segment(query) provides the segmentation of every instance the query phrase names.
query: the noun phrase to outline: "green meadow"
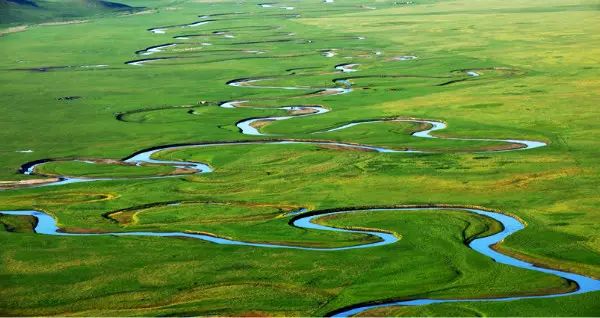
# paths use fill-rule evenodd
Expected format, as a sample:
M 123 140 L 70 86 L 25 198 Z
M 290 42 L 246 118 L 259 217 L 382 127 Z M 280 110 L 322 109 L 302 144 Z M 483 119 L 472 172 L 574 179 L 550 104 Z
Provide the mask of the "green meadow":
M 598 156 L 600 101 L 600 6 L 596 0 L 417 0 L 408 2 L 387 0 L 284 1 L 262 8 L 259 1 L 157 0 L 122 0 L 134 9 L 114 10 L 84 1 L 66 11 L 62 3 L 42 1 L 45 12 L 14 1 L 0 2 L 11 18 L 2 21 L 0 72 L 0 210 L 40 210 L 52 216 L 62 231 L 82 234 L 137 231 L 202 233 L 235 240 L 309 247 L 341 247 L 376 242 L 373 235 L 301 229 L 290 225 L 292 211 L 378 206 L 425 205 L 480 207 L 517 216 L 527 227 L 494 247 L 501 252 L 544 266 L 600 279 L 600 163 Z M 52 236 L 36 234 L 34 217 L 0 215 L 0 316 L 323 316 L 357 303 L 421 298 L 468 299 L 564 293 L 575 289 L 574 283 L 556 276 L 500 264 L 468 247 L 467 242 L 503 230 L 498 222 L 459 209 L 415 211 L 356 212 L 319 218 L 318 223 L 345 228 L 375 229 L 395 234 L 400 240 L 392 245 L 337 251 L 315 251 L 215 244 L 188 238 L 117 236 Z M 600 291 L 572 296 L 504 302 L 451 303 L 413 307 L 395 306 L 366 311 L 361 316 L 599 316 Z M 329 141 L 422 151 L 413 153 L 381 153 L 331 145 L 303 144 L 248 144 L 170 149 L 153 154 L 153 159 L 206 163 L 215 171 L 195 174 L 162 164 L 127 165 L 122 160 L 142 150 L 165 145 L 274 140 L 282 139 Z M 269 122 L 259 129 L 265 136 L 242 135 L 235 124 L 243 119 L 287 115 L 281 106 L 318 105 L 328 109 L 328 113 Z M 449 127 L 431 134 L 441 138 L 420 138 L 410 135 L 428 125 L 411 122 L 376 122 L 331 132 L 325 130 L 360 120 L 407 118 L 442 121 Z M 110 179 L 30 188 L 21 183 L 63 176 Z M 509 151 L 516 145 L 504 142 L 447 138 L 511 139 L 543 141 L 547 147 Z M 353 89 L 349 94 L 326 95 L 319 90 L 343 86 L 346 80 Z M 28 176 L 19 170 L 24 163 L 50 158 Z M 230 80 L 260 77 L 256 87 L 226 85 Z M 178 44 L 148 56 L 134 52 L 170 42 Z M 237 108 L 221 108 L 218 103 L 234 100 L 249 101 Z M 355 72 L 341 73 L 334 66 L 356 62 Z M 169 58 L 136 65 L 124 63 L 146 58 Z M 148 32 L 148 28 L 166 27 L 164 33 Z M 206 19 L 211 21 L 199 26 L 182 26 Z

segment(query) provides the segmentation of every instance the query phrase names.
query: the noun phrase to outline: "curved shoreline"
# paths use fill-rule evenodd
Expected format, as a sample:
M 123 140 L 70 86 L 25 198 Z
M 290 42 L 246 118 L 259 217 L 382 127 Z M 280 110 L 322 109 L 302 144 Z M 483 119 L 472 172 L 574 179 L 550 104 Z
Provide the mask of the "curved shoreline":
M 493 150 L 494 152 L 517 150 L 532 149 L 547 146 L 547 143 L 539 141 L 528 140 L 506 139 L 476 138 L 448 137 L 437 137 L 430 134 L 432 132 L 448 128 L 445 122 L 440 121 L 419 119 L 409 119 L 395 118 L 393 119 L 380 119 L 356 121 L 327 130 L 314 132 L 313 134 L 337 131 L 360 125 L 385 122 L 410 122 L 427 124 L 431 126 L 431 128 L 412 133 L 412 136 L 423 138 L 468 141 L 479 141 L 502 142 L 517 144 L 522 145 L 522 147 L 515 149 Z
M 213 142 L 193 143 L 158 146 L 138 151 L 122 160 L 122 162 L 138 165 L 146 163 L 170 165 L 176 168 L 192 169 L 199 173 L 213 172 L 213 168 L 204 163 L 151 159 L 152 155 L 164 150 L 171 150 L 188 148 L 233 145 L 264 144 L 306 144 L 338 146 L 348 148 L 386 153 L 425 153 L 422 151 L 407 149 L 402 150 L 391 148 L 352 143 L 321 140 L 282 139 L 273 139 L 269 140 L 257 140 L 222 142 Z M 431 135 L 432 132 L 448 128 L 444 122 L 430 120 L 393 118 L 355 121 L 347 124 L 321 131 L 313 132 L 313 134 L 318 134 L 337 131 L 364 124 L 387 122 L 405 122 L 424 123 L 431 127 L 412 133 L 412 136 L 422 138 L 473 141 L 503 142 L 522 145 L 518 148 L 482 151 L 480 152 L 502 152 L 537 148 L 547 146 L 545 142 L 527 140 L 505 139 L 439 137 Z M 28 175 L 37 175 L 45 177 L 57 177 L 59 180 L 20 187 L 24 188 L 41 187 L 83 182 L 114 180 L 132 180 L 165 178 L 189 175 L 188 173 L 162 176 L 110 178 L 97 178 L 62 176 L 52 176 L 35 173 L 35 167 L 47 162 L 59 160 L 58 158 L 46 158 L 24 163 L 19 169 L 20 173 Z M 282 116 L 253 117 L 240 120 L 235 124 L 242 134 L 253 136 L 268 136 L 252 125 L 257 122 L 264 121 L 274 121 L 318 115 L 329 112 L 327 108 L 320 106 L 286 106 L 277 108 L 261 107 L 247 107 L 251 109 L 269 109 L 278 110 L 313 109 L 312 113 Z M 223 108 L 238 108 L 238 105 L 248 101 L 229 101 L 218 104 Z M 248 79 L 238 79 L 235 83 L 256 81 Z
M 384 153 L 419 153 L 419 151 L 409 150 L 401 150 L 358 144 L 338 142 L 322 140 L 280 139 L 272 139 L 270 140 L 249 140 L 245 141 L 215 142 L 173 144 L 153 147 L 138 151 L 122 159 L 121 162 L 139 165 L 145 163 L 171 165 L 176 168 L 189 169 L 194 169 L 196 174 L 213 172 L 213 168 L 208 164 L 196 162 L 160 160 L 150 158 L 159 151 L 192 148 L 243 145 L 266 144 L 299 144 L 330 145 L 356 149 L 372 151 Z M 104 178 L 82 177 L 60 176 L 53 176 L 36 173 L 35 170 L 36 166 L 53 161 L 62 160 L 58 158 L 47 158 L 28 162 L 20 166 L 19 172 L 26 175 L 33 175 L 58 178 L 58 181 L 50 181 L 46 183 L 34 184 L 27 186 L 23 186 L 17 189 L 33 188 L 60 185 L 75 183 L 114 180 L 137 180 L 169 178 L 185 176 L 190 175 L 190 173 L 159 176 L 137 177 Z M 77 159 L 69 158 L 68 160 L 79 160 Z M 289 116 L 292 118 L 298 116 Z
M 179 45 L 176 43 L 166 43 L 164 44 L 151 46 L 141 50 L 136 51 L 135 54 L 140 55 L 151 55 L 155 53 L 160 53 L 164 51 L 162 49 L 170 47 L 173 47 Z
M 34 230 L 37 234 L 64 236 L 139 236 L 162 237 L 179 237 L 197 239 L 213 243 L 225 245 L 233 245 L 266 248 L 292 249 L 312 251 L 340 251 L 378 247 L 396 243 L 399 239 L 395 235 L 383 230 L 350 229 L 323 225 L 313 222 L 317 219 L 328 216 L 360 212 L 390 212 L 436 210 L 458 210 L 472 213 L 495 220 L 503 226 L 501 231 L 491 235 L 474 239 L 468 243 L 468 247 L 477 252 L 491 258 L 496 262 L 516 267 L 554 275 L 575 283 L 577 289 L 563 293 L 527 296 L 462 299 L 437 299 L 423 298 L 417 299 L 368 302 L 349 306 L 331 312 L 326 316 L 337 317 L 349 317 L 373 309 L 394 306 L 414 306 L 445 303 L 474 302 L 491 302 L 560 297 L 596 291 L 600 291 L 600 281 L 583 275 L 537 266 L 494 250 L 493 246 L 500 243 L 510 235 L 525 228 L 524 224 L 514 217 L 503 213 L 469 207 L 451 206 L 429 206 L 353 207 L 313 211 L 303 213 L 301 208 L 287 223 L 301 229 L 339 232 L 370 235 L 378 238 L 377 242 L 338 247 L 307 247 L 299 245 L 260 243 L 223 238 L 212 234 L 208 234 L 185 232 L 154 232 L 148 231 L 93 233 L 71 233 L 60 231 L 53 217 L 43 212 L 35 210 L 0 211 L 0 215 L 33 216 L 38 220 Z
M 172 28 L 187 27 L 193 27 L 203 25 L 208 23 L 217 21 L 218 20 L 209 19 L 205 20 L 202 20 L 189 23 L 185 24 L 172 25 L 156 27 L 150 28 L 146 30 L 148 31 L 155 34 L 162 34 L 166 33 L 167 30 Z M 208 18 L 208 16 L 201 16 L 201 18 Z
M 342 63 L 344 64 L 339 64 L 334 66 L 335 69 L 343 73 L 347 73 L 359 71 L 356 68 L 360 65 L 356 63 Z
M 322 217 L 359 212 L 377 212 L 435 210 L 461 210 L 493 219 L 502 224 L 503 230 L 490 236 L 475 239 L 468 243 L 468 247 L 502 264 L 554 275 L 576 283 L 577 289 L 571 292 L 531 296 L 460 299 L 433 299 L 379 300 L 357 304 L 338 309 L 328 314 L 334 317 L 348 317 L 371 309 L 393 306 L 413 306 L 443 303 L 494 301 L 508 301 L 521 299 L 550 298 L 600 291 L 600 281 L 586 276 L 536 265 L 494 250 L 493 246 L 500 243 L 508 236 L 523 229 L 525 225 L 518 218 L 501 212 L 465 206 L 426 205 L 420 206 L 354 207 L 312 211 L 301 209 L 288 213 L 290 226 L 310 230 L 341 232 L 367 235 L 379 238 L 377 242 L 339 247 L 307 247 L 299 245 L 276 244 L 242 241 L 221 237 L 208 233 L 176 232 L 148 232 L 67 233 L 60 231 L 53 216 L 37 210 L 5 211 L 0 210 L 0 215 L 32 216 L 36 218 L 35 233 L 46 235 L 69 236 L 127 236 L 182 237 L 201 240 L 217 244 L 316 251 L 337 251 L 373 248 L 396 243 L 399 238 L 383 230 L 352 229 L 321 225 L 313 222 Z M 411 149 L 405 150 L 326 140 L 273 139 L 267 140 L 225 141 L 164 145 L 140 150 L 119 161 L 137 166 L 146 163 L 168 165 L 178 168 L 192 170 L 194 174 L 209 173 L 214 171 L 210 165 L 197 162 L 153 159 L 152 156 L 161 151 L 191 148 L 241 145 L 298 144 L 307 144 L 319 146 L 336 146 L 385 153 L 422 153 Z M 378 77 L 382 78 L 409 77 L 438 78 L 451 80 L 436 86 L 443 86 L 481 76 L 477 71 L 486 69 L 472 68 L 461 70 L 467 77 L 461 78 L 408 75 L 374 75 L 352 76 L 334 79 L 333 83 L 339 87 L 263 86 L 253 84 L 260 81 L 275 79 L 270 77 L 236 79 L 226 82 L 228 86 L 264 89 L 303 90 L 317 90 L 306 96 L 347 94 L 353 91 L 351 79 Z M 337 131 L 359 125 L 384 122 L 409 122 L 427 124 L 429 128 L 412 133 L 413 137 L 471 141 L 486 141 L 518 144 L 523 147 L 515 149 L 493 150 L 483 152 L 511 151 L 537 148 L 547 146 L 545 142 L 528 140 L 504 139 L 437 137 L 430 133 L 447 128 L 446 123 L 434 120 L 405 118 L 393 118 L 353 121 L 327 130 L 312 132 L 316 134 Z M 276 121 L 322 114 L 331 110 L 322 106 L 300 106 L 246 107 L 252 109 L 266 109 L 290 111 L 312 111 L 307 113 L 241 119 L 235 124 L 243 135 L 268 136 L 252 125 L 262 121 Z M 181 173 L 161 176 L 109 178 L 94 178 L 58 176 L 56 181 L 29 186 L 36 187 L 106 180 L 138 180 L 177 177 L 189 175 Z M 209 19 L 190 23 L 148 29 L 151 33 L 162 34 L 172 28 L 199 26 L 216 20 Z M 146 63 L 161 60 L 194 58 L 197 56 L 169 56 L 128 61 L 124 64 L 140 66 Z M 135 52 L 139 55 L 150 55 L 156 53 L 164 53 L 162 49 L 186 43 L 168 43 L 149 47 Z M 21 165 L 19 172 L 33 176 L 36 166 L 58 159 L 40 159 Z M 335 64 L 334 69 L 342 73 L 357 72 L 358 63 Z M 277 39 L 273 40 L 236 42 L 231 45 L 238 45 L 299 41 L 290 39 Z M 246 101 L 230 101 L 219 104 L 221 108 L 237 108 Z M 327 57 L 334 57 L 337 53 L 335 49 L 319 51 Z M 412 60 L 418 57 L 409 55 L 392 58 L 398 61 Z M 236 14 L 240 13 L 224 13 L 199 17 L 204 20 L 212 16 Z M 258 30 L 267 30 L 277 28 L 266 26 L 253 26 Z M 228 36 L 222 31 L 212 31 L 213 35 Z M 199 35 L 189 34 L 173 38 L 180 39 Z M 127 113 L 117 114 L 117 120 L 122 120 Z M 273 57 L 243 57 L 231 59 L 268 58 Z M 197 106 L 174 106 L 192 109 Z M 294 7 L 279 7 L 290 10 Z M 303 55 L 292 55 L 285 58 Z
M 145 63 L 162 60 L 186 60 L 200 58 L 205 56 L 204 54 L 208 54 L 216 52 L 237 52 L 250 54 L 255 54 L 255 56 L 247 56 L 212 59 L 201 62 L 206 64 L 211 63 L 215 63 L 229 61 L 251 59 L 276 59 L 296 57 L 305 56 L 303 55 L 281 56 L 256 56 L 256 52 L 249 52 L 252 50 L 239 49 L 241 50 L 222 50 L 200 51 L 196 53 L 201 53 L 204 55 L 179 56 L 171 56 L 151 58 L 129 60 L 123 63 L 127 65 L 141 66 L 145 64 Z M 184 63 L 177 63 L 180 65 L 184 65 Z
M 283 110 L 287 111 L 289 115 L 285 116 L 272 116 L 249 118 L 243 119 L 237 122 L 236 125 L 242 134 L 257 136 L 266 136 L 270 134 L 261 133 L 258 128 L 253 125 L 263 121 L 278 121 L 301 117 L 313 116 L 329 112 L 330 110 L 321 106 L 310 106 L 302 105 L 294 106 L 270 107 L 238 106 L 240 105 L 249 102 L 244 100 L 232 101 L 224 102 L 219 105 L 222 108 L 245 108 L 250 109 L 273 110 Z M 293 114 L 294 111 L 304 111 L 306 110 L 311 111 L 308 113 Z
M 228 81 L 224 84 L 235 87 L 239 87 L 261 89 L 271 89 L 294 90 L 301 90 L 321 92 L 325 92 L 329 95 L 337 95 L 346 94 L 352 92 L 352 88 L 347 86 L 346 83 L 344 83 L 346 87 L 322 87 L 300 86 L 271 86 L 251 85 L 254 83 L 261 81 L 268 80 L 272 80 L 274 77 L 250 77 L 246 78 L 241 78 Z M 334 79 L 334 83 L 340 82 L 342 81 L 335 81 Z

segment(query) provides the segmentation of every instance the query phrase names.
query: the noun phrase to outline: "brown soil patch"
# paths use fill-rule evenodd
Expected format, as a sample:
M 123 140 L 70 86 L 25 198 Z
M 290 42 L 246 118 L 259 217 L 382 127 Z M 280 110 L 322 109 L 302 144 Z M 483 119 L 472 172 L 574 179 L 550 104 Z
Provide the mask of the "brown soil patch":
M 516 143 L 512 143 L 508 144 L 495 146 L 490 146 L 484 147 L 480 150 L 485 151 L 491 151 L 510 150 L 524 148 L 525 148 L 525 145 Z
M 22 26 L 8 27 L 10 28 L 0 30 L 0 36 L 1 36 L 12 33 L 20 32 L 24 31 L 29 27 L 26 25 Z
M 251 123 L 250 126 L 257 129 L 260 129 L 264 127 L 274 121 L 272 120 L 259 120 Z
M 150 10 L 146 10 L 130 13 L 126 13 L 121 15 L 124 16 L 131 16 L 138 15 L 151 14 L 156 13 L 159 11 L 155 9 L 148 9 Z
M 304 97 L 311 97 L 326 96 L 338 94 L 339 92 L 335 90 L 331 89 L 325 89 L 317 92 L 301 96 Z
M 289 114 L 292 115 L 300 115 L 316 113 L 315 109 L 308 107 L 300 107 L 288 111 Z
M 105 230 L 94 229 L 82 228 L 70 227 L 68 228 L 62 228 L 58 230 L 58 232 L 65 233 L 84 234 L 94 234 L 99 233 L 97 234 L 106 233 L 111 233 Z
M 369 152 L 375 152 L 375 150 L 363 148 L 346 146 L 342 145 L 330 144 L 321 144 L 317 146 L 320 148 L 336 150 L 356 151 Z
M 59 180 L 59 178 L 47 178 L 43 179 L 30 179 L 26 180 L 10 181 L 0 181 L 0 189 L 6 189 L 22 187 L 33 185 L 36 185 L 50 183 L 55 182 Z
M 70 20 L 72 21 L 68 21 L 50 22 L 42 23 L 38 24 L 41 26 L 45 26 L 62 25 L 75 24 L 86 23 L 90 21 L 88 20 Z
M 187 168 L 176 168 L 176 169 L 166 175 L 173 175 L 188 174 L 192 174 L 196 173 L 196 171 L 195 169 Z
M 133 223 L 133 215 L 139 211 L 118 211 L 120 212 L 109 213 L 111 214 L 107 215 L 110 219 L 112 219 L 117 222 L 125 225 Z

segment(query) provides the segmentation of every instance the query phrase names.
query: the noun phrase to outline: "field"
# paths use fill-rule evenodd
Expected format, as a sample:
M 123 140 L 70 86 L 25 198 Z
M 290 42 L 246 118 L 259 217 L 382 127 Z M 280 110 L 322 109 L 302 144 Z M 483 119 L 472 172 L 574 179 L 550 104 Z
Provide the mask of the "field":
M 344 247 L 377 242 L 377 236 L 355 233 L 309 230 L 291 225 L 297 213 L 348 208 L 426 206 L 440 209 L 342 213 L 319 218 L 317 223 L 344 228 L 383 231 L 400 239 L 394 244 L 369 248 L 330 251 L 223 245 L 196 239 L 113 235 L 51 236 L 34 233 L 35 217 L 0 214 L 0 316 L 155 316 L 159 315 L 280 316 L 324 316 L 358 304 L 420 298 L 443 299 L 474 299 L 565 293 L 577 289 L 573 282 L 556 276 L 501 264 L 467 247 L 470 241 L 501 231 L 503 226 L 493 219 L 464 211 L 469 207 L 505 213 L 527 225 L 495 247 L 498 251 L 535 264 L 600 279 L 600 163 L 598 156 L 600 85 L 600 5 L 595 0 L 496 0 L 334 1 L 299 0 L 264 4 L 255 1 L 131 0 L 121 2 L 135 9 L 109 11 L 90 5 L 71 16 L 60 17 L 61 7 L 41 17 L 30 8 L 1 23 L 0 95 L 0 210 L 38 210 L 54 217 L 62 232 L 84 234 L 144 231 L 199 233 L 238 241 L 315 248 Z M 600 291 L 569 296 L 501 302 L 486 301 L 378 308 L 359 314 L 371 316 L 600 316 Z M 242 134 L 238 124 L 245 119 L 290 115 L 297 118 L 252 123 L 263 135 Z M 131 156 L 141 151 L 169 145 L 200 145 L 159 150 L 151 157 L 158 162 L 132 164 Z M 420 138 L 412 134 L 432 126 L 423 120 L 443 123 L 448 127 L 430 134 L 440 138 Z M 160 161 L 199 162 L 213 170 L 204 173 Z M 58 185 L 36 186 L 29 184 L 54 182 L 61 177 L 102 179 Z M 499 140 L 531 140 L 546 143 L 544 147 L 516 150 L 523 145 Z M 333 131 L 325 131 L 365 120 L 384 120 Z M 23 164 L 41 161 L 30 175 L 22 173 Z M 361 145 L 419 152 L 379 152 Z M 218 107 L 227 101 L 245 101 L 230 108 Z M 318 105 L 327 111 L 317 114 L 309 112 Z

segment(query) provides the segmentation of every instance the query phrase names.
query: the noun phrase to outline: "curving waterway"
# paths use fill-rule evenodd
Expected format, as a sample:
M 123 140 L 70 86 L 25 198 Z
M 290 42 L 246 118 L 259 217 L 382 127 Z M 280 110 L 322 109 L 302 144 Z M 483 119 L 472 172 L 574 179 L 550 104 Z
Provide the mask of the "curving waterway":
M 507 139 L 474 138 L 467 138 L 445 137 L 443 138 L 431 135 L 431 132 L 441 130 L 447 128 L 447 126 L 444 122 L 431 120 L 409 119 L 386 119 L 382 120 L 370 120 L 353 122 L 337 127 L 322 131 L 314 132 L 319 133 L 332 132 L 341 130 L 360 125 L 384 122 L 405 122 L 420 123 L 429 125 L 432 127 L 430 128 L 412 133 L 412 136 L 424 138 L 431 138 L 435 139 L 437 138 L 451 140 L 474 141 L 479 141 L 502 142 L 521 145 L 519 148 L 506 150 L 495 150 L 496 152 L 501 151 L 519 150 L 543 147 L 547 145 L 545 142 L 529 140 Z
M 223 108 L 237 108 L 242 107 L 254 109 L 277 110 L 284 110 L 291 114 L 287 116 L 274 116 L 254 118 L 250 118 L 239 121 L 236 125 L 243 134 L 247 135 L 264 136 L 268 135 L 261 132 L 259 130 L 255 125 L 261 122 L 267 122 L 291 119 L 290 118 L 311 116 L 329 112 L 329 109 L 319 106 L 289 106 L 273 108 L 265 107 L 257 107 L 241 106 L 249 101 L 229 101 L 220 104 L 219 106 Z
M 35 233 L 45 235 L 77 237 L 90 236 L 127 236 L 182 237 L 201 240 L 217 244 L 317 251 L 334 251 L 366 249 L 397 243 L 398 238 L 389 232 L 340 228 L 315 223 L 318 219 L 327 216 L 360 212 L 396 212 L 426 210 L 461 210 L 492 219 L 502 224 L 503 228 L 500 232 L 489 236 L 475 239 L 469 243 L 469 248 L 491 258 L 496 262 L 516 267 L 554 275 L 576 283 L 577 288 L 572 292 L 534 296 L 462 299 L 416 299 L 400 301 L 375 301 L 364 304 L 357 304 L 336 310 L 330 314 L 335 317 L 345 317 L 355 315 L 371 309 L 393 306 L 416 306 L 441 303 L 476 302 L 485 301 L 508 301 L 521 299 L 548 298 L 579 294 L 600 290 L 600 281 L 578 274 L 538 266 L 501 253 L 491 248 L 510 235 L 523 229 L 524 225 L 517 219 L 507 214 L 479 209 L 460 207 L 427 206 L 423 207 L 345 208 L 333 210 L 309 211 L 302 209 L 289 214 L 291 226 L 310 230 L 355 233 L 377 237 L 377 242 L 340 247 L 307 247 L 296 245 L 261 243 L 233 240 L 210 235 L 187 232 L 149 232 L 73 233 L 61 231 L 53 217 L 43 212 L 35 210 L 0 211 L 3 215 L 30 216 L 36 218 Z M 271 145 L 294 144 L 328 145 L 384 153 L 412 153 L 420 151 L 409 149 L 395 149 L 375 146 L 319 140 L 299 140 L 278 139 L 274 140 L 253 140 L 233 142 L 213 142 L 159 146 L 137 152 L 121 161 L 126 164 L 139 165 L 146 163 L 168 165 L 197 173 L 210 173 L 214 169 L 209 165 L 204 163 L 180 161 L 168 161 L 155 158 L 158 152 L 166 150 L 176 150 L 197 147 L 229 147 L 239 145 Z M 273 107 L 248 106 L 249 100 L 235 100 L 219 103 L 222 108 L 245 108 L 284 111 L 289 114 L 282 116 L 272 116 L 242 119 L 235 124 L 242 134 L 252 136 L 271 136 L 260 131 L 260 126 L 272 121 L 291 120 L 298 117 L 316 116 L 327 113 L 331 109 L 316 105 L 304 105 Z M 546 146 L 546 143 L 540 141 L 513 139 L 453 138 L 434 136 L 433 132 L 448 128 L 445 122 L 434 120 L 403 118 L 393 118 L 355 121 L 325 130 L 312 133 L 315 134 L 330 133 L 361 125 L 384 122 L 408 122 L 424 124 L 428 127 L 412 134 L 412 136 L 422 138 L 436 138 L 454 140 L 503 142 L 520 146 L 500 151 L 508 151 L 532 149 Z M 310 90 L 317 91 L 311 96 L 348 94 L 352 92 L 352 83 L 347 79 L 334 80 L 336 87 L 282 86 L 259 85 L 261 81 L 273 80 L 273 78 L 262 77 L 236 79 L 225 83 L 230 86 L 243 88 L 297 90 Z M 176 175 L 127 178 L 88 178 L 60 176 L 54 181 L 33 186 L 53 186 L 81 182 L 166 178 L 180 176 Z M 197 27 L 217 20 L 210 19 L 187 24 L 150 28 L 150 32 L 161 34 L 170 29 L 177 28 Z M 37 174 L 36 167 L 53 159 L 44 159 L 22 164 L 20 172 L 30 175 Z M 141 55 L 162 54 L 164 49 L 177 45 L 173 43 L 151 46 L 135 53 Z M 356 62 L 333 66 L 337 71 L 345 73 L 358 71 Z M 167 56 L 126 62 L 131 65 L 140 66 L 148 62 L 169 58 Z M 415 59 L 417 56 L 401 56 L 393 59 L 402 61 Z M 335 56 L 334 49 L 319 53 L 329 57 Z M 479 73 L 470 70 L 465 73 L 472 77 L 479 77 Z M 266 9 L 272 7 L 276 4 L 258 4 Z M 291 11 L 293 7 L 280 7 Z M 204 20 L 210 16 L 201 16 Z M 182 40 L 187 37 L 175 37 Z
M 577 284 L 577 289 L 573 291 L 564 293 L 535 296 L 501 297 L 497 298 L 453 299 L 418 299 L 384 302 L 376 304 L 355 305 L 332 312 L 331 317 L 345 317 L 352 316 L 371 309 L 393 306 L 413 306 L 446 303 L 494 301 L 507 301 L 523 299 L 549 298 L 573 295 L 596 291 L 600 291 L 600 281 L 592 278 L 577 274 L 538 266 L 501 253 L 491 248 L 496 244 L 500 243 L 510 235 L 523 229 L 524 225 L 518 220 L 510 215 L 478 209 L 459 207 L 391 207 L 389 208 L 361 208 L 336 211 L 315 211 L 296 215 L 290 221 L 290 225 L 304 229 L 362 234 L 377 237 L 378 241 L 370 243 L 340 247 L 306 247 L 294 245 L 261 243 L 233 240 L 211 235 L 183 232 L 120 232 L 98 233 L 72 233 L 61 231 L 57 225 L 55 219 L 46 213 L 34 210 L 20 211 L 0 211 L 0 214 L 35 217 L 37 221 L 34 231 L 39 234 L 61 236 L 139 236 L 162 237 L 181 237 L 201 240 L 217 244 L 246 246 L 266 248 L 294 249 L 316 251 L 337 251 L 372 248 L 396 243 L 399 239 L 391 233 L 365 230 L 340 228 L 314 223 L 317 219 L 328 216 L 361 212 L 396 212 L 426 210 L 460 210 L 490 218 L 502 224 L 502 230 L 496 234 L 472 240 L 469 244 L 470 248 L 475 251 L 491 258 L 496 262 L 516 267 L 554 275 L 568 280 Z

